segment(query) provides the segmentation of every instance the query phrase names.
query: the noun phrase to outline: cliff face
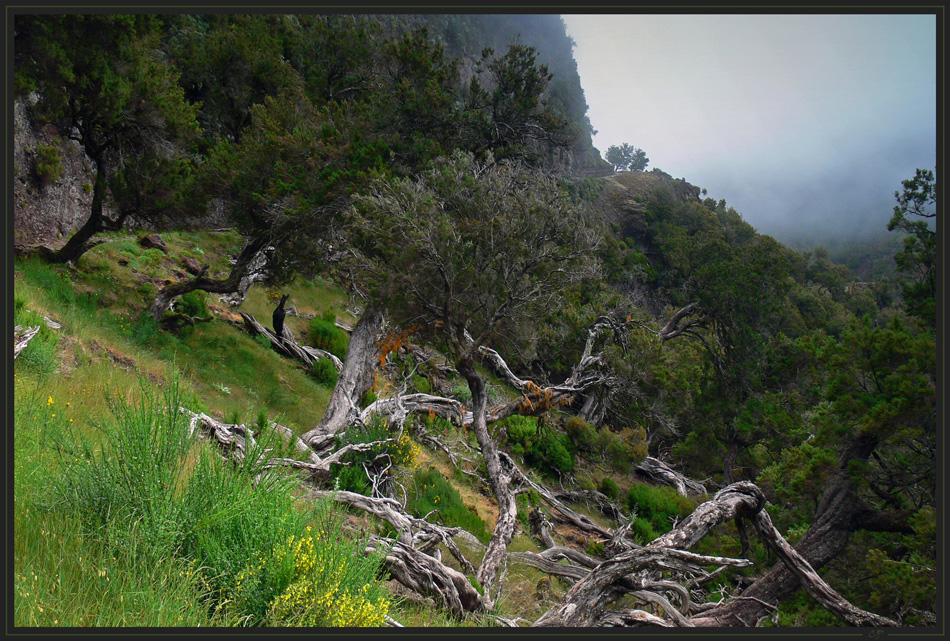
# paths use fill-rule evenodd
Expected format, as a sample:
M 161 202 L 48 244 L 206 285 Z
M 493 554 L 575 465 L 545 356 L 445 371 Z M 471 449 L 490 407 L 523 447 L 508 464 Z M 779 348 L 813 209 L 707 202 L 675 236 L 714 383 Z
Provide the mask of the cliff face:
M 14 243 L 59 245 L 88 218 L 92 199 L 93 164 L 76 142 L 70 141 L 51 126 L 36 128 L 29 114 L 30 99 L 17 99 L 14 104 Z M 44 185 L 36 174 L 37 144 L 52 145 L 59 153 L 62 169 L 58 178 Z

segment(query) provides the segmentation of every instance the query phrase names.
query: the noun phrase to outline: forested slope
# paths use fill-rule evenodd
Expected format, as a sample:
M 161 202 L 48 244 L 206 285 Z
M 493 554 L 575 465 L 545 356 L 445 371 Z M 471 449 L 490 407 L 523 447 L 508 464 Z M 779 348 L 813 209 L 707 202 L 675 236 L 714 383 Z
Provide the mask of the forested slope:
M 602 174 L 564 26 L 556 16 L 103 16 L 17 16 L 14 62 L 21 120 L 16 179 L 17 251 L 14 282 L 15 578 L 17 625 L 249 625 L 884 626 L 936 624 L 936 373 L 935 176 L 924 169 L 901 185 L 890 230 L 904 239 L 891 276 L 876 281 L 832 261 L 826 251 L 797 252 L 754 230 L 734 208 L 659 170 Z M 77 224 L 43 221 L 56 198 L 69 198 Z

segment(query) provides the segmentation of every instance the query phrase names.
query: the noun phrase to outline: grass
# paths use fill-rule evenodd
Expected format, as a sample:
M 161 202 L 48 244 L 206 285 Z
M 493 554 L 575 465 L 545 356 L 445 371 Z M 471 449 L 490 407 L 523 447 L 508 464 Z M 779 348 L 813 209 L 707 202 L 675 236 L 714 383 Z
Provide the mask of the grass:
M 362 555 L 362 541 L 340 535 L 340 517 L 329 501 L 304 510 L 293 502 L 294 477 L 262 472 L 252 451 L 238 471 L 189 433 L 178 407 L 187 402 L 174 375 L 161 391 L 144 378 L 138 390 L 107 395 L 108 416 L 77 424 L 43 385 L 17 380 L 15 412 L 15 564 L 16 624 L 65 626 L 280 625 L 380 625 L 389 603 L 378 580 L 380 557 Z
M 301 433 L 320 418 L 330 394 L 301 368 L 218 319 L 171 334 L 140 316 L 156 287 L 178 270 L 177 258 L 185 254 L 211 263 L 213 272 L 227 269 L 225 249 L 235 249 L 235 234 L 163 233 L 170 254 L 142 248 L 132 234 L 104 234 L 105 243 L 86 253 L 74 268 L 18 259 L 15 265 L 15 321 L 25 326 L 40 325 L 40 332 L 15 361 L 14 554 L 15 625 L 22 626 L 199 626 L 220 625 L 379 624 L 389 598 L 377 580 L 379 558 L 363 559 L 361 541 L 313 538 L 302 548 L 308 529 L 339 532 L 339 516 L 331 509 L 300 510 L 289 491 L 297 481 L 267 477 L 254 485 L 252 469 L 238 475 L 204 444 L 182 437 L 179 405 L 241 420 L 278 420 Z M 253 567 L 283 550 L 292 552 L 293 562 L 264 602 L 239 591 L 238 576 L 250 577 Z M 311 283 L 304 289 L 311 305 L 331 287 Z M 345 296 L 337 289 L 327 306 L 342 309 Z M 314 601 L 303 598 L 308 589 L 327 587 Z M 50 329 L 42 317 L 52 317 L 63 326 Z M 308 566 L 323 559 L 323 571 Z M 216 298 L 205 300 L 213 312 Z

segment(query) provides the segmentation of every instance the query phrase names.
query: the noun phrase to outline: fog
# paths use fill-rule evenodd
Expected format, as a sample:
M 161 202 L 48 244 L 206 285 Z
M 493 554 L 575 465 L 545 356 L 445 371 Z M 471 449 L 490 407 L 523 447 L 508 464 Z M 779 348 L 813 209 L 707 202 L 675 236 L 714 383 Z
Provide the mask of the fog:
M 648 169 L 657 168 L 707 190 L 710 197 L 724 199 L 758 230 L 785 241 L 805 236 L 838 239 L 884 233 L 895 204 L 894 193 L 919 167 L 933 169 L 936 161 L 936 17 L 930 15 L 623 15 L 561 15 L 575 44 L 574 54 L 595 134 L 594 145 L 604 154 L 609 146 L 626 142 L 645 151 L 650 160 Z

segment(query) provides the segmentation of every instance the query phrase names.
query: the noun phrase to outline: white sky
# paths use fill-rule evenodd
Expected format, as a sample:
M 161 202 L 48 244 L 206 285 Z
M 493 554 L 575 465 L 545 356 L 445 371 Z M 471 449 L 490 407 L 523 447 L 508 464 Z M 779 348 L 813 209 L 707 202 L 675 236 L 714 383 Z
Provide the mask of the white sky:
M 884 228 L 894 206 L 893 194 L 917 167 L 933 169 L 936 161 L 936 18 L 932 15 L 561 15 L 575 44 L 574 54 L 595 134 L 594 145 L 602 151 L 625 142 L 643 149 L 651 160 L 647 170 L 655 167 L 707 190 L 713 199 L 723 198 L 760 231 L 782 238 L 794 230 L 837 225 L 833 231 L 846 236 Z

